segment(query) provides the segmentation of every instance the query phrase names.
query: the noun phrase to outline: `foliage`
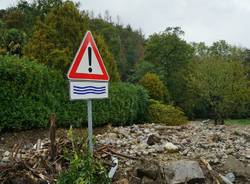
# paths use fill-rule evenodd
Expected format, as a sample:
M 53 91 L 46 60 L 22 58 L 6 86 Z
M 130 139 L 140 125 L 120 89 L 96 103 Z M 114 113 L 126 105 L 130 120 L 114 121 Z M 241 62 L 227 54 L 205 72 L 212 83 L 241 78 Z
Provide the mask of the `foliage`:
M 164 99 L 168 99 L 166 97 L 168 96 L 168 92 L 164 84 L 156 74 L 152 73 L 147 73 L 140 79 L 139 84 L 142 85 L 148 91 L 149 95 L 152 99 L 160 101 L 164 101 Z
M 90 30 L 103 36 L 105 42 L 109 48 L 115 59 L 117 61 L 119 72 L 123 81 L 126 81 L 132 72 L 137 62 L 143 57 L 144 53 L 144 37 L 140 31 L 133 31 L 129 25 L 125 27 L 120 25 L 116 25 L 111 21 L 109 17 L 110 17 L 108 12 L 106 12 L 106 18 L 102 19 L 101 17 L 97 18 L 90 18 Z
M 158 34 L 154 34 L 150 36 L 146 43 L 145 54 L 145 60 L 155 65 L 154 66 L 159 72 L 158 74 L 163 81 L 169 91 L 171 97 L 177 102 L 179 101 L 179 97 L 181 97 L 185 87 L 185 85 L 178 86 L 179 83 L 183 83 L 183 79 L 184 73 L 180 71 L 185 70 L 187 65 L 191 59 L 193 55 L 193 50 L 191 46 L 187 43 L 180 37 L 185 33 L 181 29 L 177 27 L 178 28 L 168 28 L 163 32 Z M 178 76 L 175 75 L 178 73 Z
M 9 29 L 5 34 L 4 39 L 5 43 L 5 47 L 7 51 L 10 55 L 17 55 L 21 56 L 22 55 L 22 51 L 26 40 L 26 34 L 23 32 L 16 29 Z
M 61 68 L 65 71 L 72 61 L 75 54 L 81 42 L 82 38 L 84 34 L 88 28 L 88 21 L 86 17 L 80 13 L 76 6 L 73 2 L 67 1 L 49 12 L 44 21 L 38 21 L 34 32 L 32 37 L 27 45 L 25 54 L 31 58 L 35 58 L 40 62 L 56 68 L 58 67 L 58 63 L 61 63 Z M 54 53 L 56 56 L 58 53 L 66 51 L 65 57 L 58 57 L 60 58 L 53 57 Z
M 105 43 L 103 37 L 99 35 L 95 36 L 96 39 L 95 40 L 99 51 L 101 55 L 104 62 L 106 68 L 108 72 L 110 79 L 111 82 L 115 82 L 120 81 L 120 76 L 117 67 L 116 62 L 113 56 L 109 51 L 108 47 Z
M 171 105 L 166 105 L 159 102 L 160 101 L 151 100 L 150 103 L 151 103 L 149 107 L 149 121 L 152 123 L 156 123 L 168 125 L 179 125 L 183 124 L 187 122 L 187 118 L 185 116 L 183 111 L 177 107 L 175 107 Z
M 68 150 L 66 159 L 70 162 L 68 170 L 64 171 L 60 174 L 58 179 L 57 184 L 70 184 L 68 183 L 77 184 L 111 184 L 111 182 L 107 175 L 107 172 L 100 161 L 92 157 L 84 147 L 85 147 L 86 143 L 85 144 L 81 142 L 79 148 L 75 146 L 78 142 L 76 142 L 74 134 L 72 129 L 70 129 L 68 134 L 71 141 L 72 146 L 73 150 L 70 150 L 70 155 Z
M 189 97 L 193 103 L 192 104 L 193 108 L 197 108 L 201 103 L 207 104 L 206 110 L 209 110 L 209 115 L 217 120 L 221 121 L 225 118 L 239 113 L 242 117 L 247 111 L 247 104 L 249 103 L 250 93 L 249 82 L 247 79 L 246 73 L 241 63 L 233 61 L 226 61 L 222 59 L 214 58 L 210 58 L 204 60 L 193 63 L 190 67 L 190 72 L 187 78 L 187 83 L 189 92 L 192 97 Z
M 0 116 L 0 129 L 27 129 L 39 127 L 46 127 L 48 123 L 48 119 L 51 113 L 55 112 L 57 116 L 58 126 L 67 126 L 72 125 L 76 127 L 82 126 L 87 124 L 87 114 L 86 103 L 83 101 L 69 101 L 68 83 L 63 77 L 60 72 L 50 69 L 43 65 L 24 58 L 20 59 L 15 57 L 0 56 L 0 80 L 1 84 L 0 89 L 0 109 L 1 107 Z M 136 86 L 131 84 L 119 83 L 115 83 L 110 86 L 109 98 L 105 100 L 95 100 L 93 103 L 93 109 L 94 125 L 96 126 L 111 123 L 115 125 L 122 125 L 131 124 L 135 122 L 141 122 L 145 121 L 147 113 L 148 97 L 147 92 L 140 86 Z
M 236 125 L 234 124 L 239 125 L 250 125 L 250 119 L 228 119 L 224 121 L 226 122 L 224 123 L 231 125 Z
M 65 82 L 60 74 L 56 71 L 50 70 L 42 65 L 38 65 L 36 62 L 25 59 L 19 59 L 15 57 L 4 57 L 0 56 L 0 84 L 0 109 L 1 107 L 0 115 L 1 119 L 0 126 L 0 131 L 2 128 L 9 129 L 29 129 L 35 127 L 46 127 L 50 113 L 55 112 L 58 107 L 60 107 L 58 99 L 61 93 L 64 89 Z
M 97 100 L 93 101 L 93 121 L 95 126 L 99 126 L 107 123 L 111 123 L 114 125 L 127 125 L 131 124 L 135 122 L 141 122 L 145 121 L 147 117 L 147 113 L 148 97 L 146 91 L 142 87 L 124 83 L 115 83 L 110 86 L 109 98 L 104 100 Z M 71 102 L 67 101 L 61 106 L 65 107 L 58 111 L 58 120 L 61 126 L 68 126 L 73 123 L 74 127 L 75 126 L 87 125 L 87 113 L 86 102 L 79 101 Z
M 149 72 L 152 73 L 158 73 L 153 64 L 144 60 L 139 61 L 137 64 L 136 64 L 133 72 L 132 72 L 133 74 L 129 76 L 128 81 L 129 81 L 133 83 L 137 83 L 145 74 Z

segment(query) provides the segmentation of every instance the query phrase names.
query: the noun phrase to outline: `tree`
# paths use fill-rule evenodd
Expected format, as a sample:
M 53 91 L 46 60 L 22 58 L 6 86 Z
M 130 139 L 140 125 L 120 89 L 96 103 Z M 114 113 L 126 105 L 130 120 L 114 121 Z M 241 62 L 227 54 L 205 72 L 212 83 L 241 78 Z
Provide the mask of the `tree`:
M 185 69 L 187 65 L 193 56 L 193 48 L 180 37 L 185 33 L 181 29 L 177 27 L 178 28 L 168 28 L 163 32 L 158 34 L 154 34 L 150 36 L 146 43 L 145 56 L 145 60 L 155 65 L 154 66 L 159 72 L 158 74 L 165 84 L 170 93 L 171 97 L 172 96 L 176 103 L 181 103 L 180 98 L 182 95 L 186 84 L 182 81 L 183 79 Z M 184 83 L 184 86 L 179 87 L 179 83 Z M 178 74 L 178 76 L 175 75 Z
M 186 80 L 189 92 L 192 94 L 193 109 L 202 103 L 206 103 L 211 117 L 215 119 L 215 122 L 223 123 L 224 118 L 230 117 L 236 112 L 243 114 L 247 112 L 246 106 L 249 102 L 250 94 L 249 82 L 247 78 L 245 70 L 241 63 L 234 61 L 226 61 L 222 59 L 214 58 L 209 58 L 201 61 L 195 62 L 191 64 L 190 68 L 190 72 Z
M 62 66 L 59 68 L 66 72 L 81 42 L 82 38 L 84 34 L 88 28 L 88 18 L 82 15 L 79 11 L 74 3 L 69 1 L 67 1 L 58 7 L 53 9 L 45 18 L 44 23 L 42 20 L 38 21 L 35 27 L 35 30 L 26 48 L 26 52 L 25 52 L 28 57 L 37 59 L 40 62 L 56 68 L 60 65 Z M 53 57 L 59 54 L 64 52 L 66 57 L 62 57 L 63 55 L 59 58 Z
M 109 51 L 108 47 L 105 43 L 103 37 L 99 35 L 95 35 L 96 41 L 97 46 L 99 50 L 105 65 L 109 75 L 110 79 L 111 82 L 115 82 L 120 81 L 120 76 L 118 71 L 116 62 L 113 56 Z

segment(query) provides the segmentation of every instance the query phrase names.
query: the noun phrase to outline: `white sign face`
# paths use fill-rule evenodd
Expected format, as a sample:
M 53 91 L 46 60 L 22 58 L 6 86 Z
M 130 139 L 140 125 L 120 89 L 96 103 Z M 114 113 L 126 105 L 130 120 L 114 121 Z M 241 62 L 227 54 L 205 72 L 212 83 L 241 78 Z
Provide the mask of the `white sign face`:
M 87 48 L 88 52 L 84 52 L 83 56 L 78 67 L 76 71 L 76 73 L 83 73 L 87 74 L 102 75 L 103 73 L 101 69 L 100 65 L 96 57 L 96 55 L 91 52 L 93 49 L 91 45 L 92 44 L 88 44 Z M 90 71 L 88 70 L 91 69 Z
M 91 99 L 99 99 L 108 98 L 108 82 L 104 81 L 103 82 L 85 81 L 70 81 L 70 99 L 72 100 Z

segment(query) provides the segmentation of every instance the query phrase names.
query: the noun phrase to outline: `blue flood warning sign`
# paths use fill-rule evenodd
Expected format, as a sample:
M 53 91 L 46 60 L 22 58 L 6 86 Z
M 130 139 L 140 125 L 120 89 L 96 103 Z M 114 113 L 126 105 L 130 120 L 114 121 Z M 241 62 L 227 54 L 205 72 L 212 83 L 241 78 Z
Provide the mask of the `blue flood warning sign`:
M 103 82 L 83 81 L 70 81 L 70 98 L 71 100 L 90 99 L 97 99 L 108 98 L 108 82 Z

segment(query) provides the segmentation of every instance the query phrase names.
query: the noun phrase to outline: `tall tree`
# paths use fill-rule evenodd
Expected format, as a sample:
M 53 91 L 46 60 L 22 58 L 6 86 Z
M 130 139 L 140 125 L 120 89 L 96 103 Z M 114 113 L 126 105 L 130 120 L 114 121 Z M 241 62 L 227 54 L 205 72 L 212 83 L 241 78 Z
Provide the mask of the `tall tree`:
M 191 59 L 193 55 L 193 48 L 180 37 L 185 33 L 179 28 L 177 27 L 175 28 L 168 28 L 163 32 L 158 34 L 154 34 L 150 36 L 146 43 L 145 58 L 146 61 L 153 63 L 155 68 L 158 68 L 159 74 L 165 83 L 165 84 L 169 90 L 170 94 L 177 103 L 180 103 L 182 94 L 185 86 L 183 79 L 185 69 L 188 63 Z
M 33 35 L 26 48 L 26 55 L 32 58 L 34 58 L 41 62 L 57 68 L 60 67 L 64 72 L 71 62 L 81 42 L 82 38 L 84 34 L 88 28 L 88 20 L 86 16 L 81 14 L 76 5 L 72 2 L 68 1 L 53 9 L 45 18 L 44 23 L 42 20 L 38 21 L 34 31 Z M 63 54 L 59 58 L 57 57 L 59 54 Z

